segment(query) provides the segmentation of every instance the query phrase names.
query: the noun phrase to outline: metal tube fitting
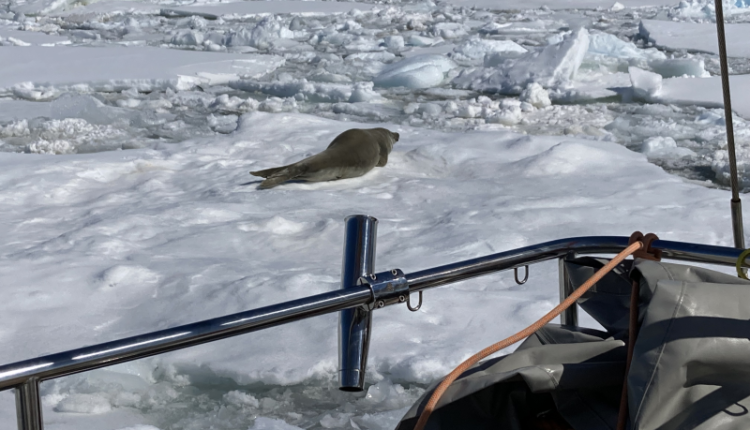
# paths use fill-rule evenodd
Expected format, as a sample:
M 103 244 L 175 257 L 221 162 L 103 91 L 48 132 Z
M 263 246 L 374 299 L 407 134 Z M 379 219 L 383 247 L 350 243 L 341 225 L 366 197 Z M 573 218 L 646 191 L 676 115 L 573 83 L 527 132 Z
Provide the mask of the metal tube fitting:
M 345 391 L 362 391 L 364 387 L 364 382 L 370 338 L 372 318 L 370 310 L 366 307 L 362 306 L 356 308 L 342 310 L 340 314 L 339 335 L 339 370 L 340 390 Z M 374 272 L 376 241 L 377 219 L 364 215 L 353 215 L 345 218 L 345 238 L 341 285 L 342 289 L 358 287 L 358 280 L 362 277 L 370 277 Z
M 16 403 L 18 430 L 43 430 L 43 424 L 42 413 L 39 390 L 39 381 L 35 378 L 30 378 L 15 389 L 16 395 Z

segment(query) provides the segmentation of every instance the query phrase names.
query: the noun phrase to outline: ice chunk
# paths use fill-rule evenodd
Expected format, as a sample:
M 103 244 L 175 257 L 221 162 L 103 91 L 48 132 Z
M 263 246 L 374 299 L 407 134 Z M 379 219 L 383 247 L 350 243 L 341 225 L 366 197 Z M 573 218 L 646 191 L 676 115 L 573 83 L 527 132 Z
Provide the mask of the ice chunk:
M 170 41 L 170 43 L 174 45 L 197 46 L 202 45 L 204 40 L 204 34 L 200 32 L 192 30 L 180 30 L 173 35 Z
M 636 67 L 629 67 L 628 70 L 630 75 L 631 83 L 633 90 L 633 94 L 635 98 L 645 100 L 650 100 L 661 90 L 662 84 L 662 78 L 659 74 L 643 70 Z
M 653 60 L 649 61 L 648 64 L 652 71 L 659 74 L 664 78 L 668 78 L 681 76 L 707 77 L 711 75 L 705 70 L 703 59 L 696 59 L 682 58 L 680 59 L 675 59 Z
M 263 417 L 258 417 L 255 421 L 253 426 L 247 430 L 302 430 L 301 428 L 293 425 L 288 424 L 282 420 Z
M 641 150 L 650 160 L 657 159 L 673 159 L 693 156 L 697 155 L 693 151 L 687 148 L 678 147 L 676 141 L 671 137 L 654 136 L 647 139 L 643 142 Z
M 355 414 L 349 413 L 335 413 L 333 414 L 326 414 L 319 422 L 322 427 L 328 429 L 340 429 L 345 427 L 351 421 L 351 417 Z
M 365 102 L 363 103 L 337 103 L 332 106 L 332 111 L 337 114 L 353 115 L 375 119 L 379 121 L 386 121 L 401 114 L 401 110 L 384 104 L 370 103 Z
M 464 25 L 460 23 L 446 22 L 442 22 L 434 25 L 430 32 L 434 35 L 442 37 L 444 39 L 453 39 L 461 37 L 466 35 L 467 33 L 466 29 Z
M 379 94 L 373 90 L 373 82 L 360 82 L 355 85 L 350 97 L 348 101 L 351 103 L 364 102 L 383 102 L 387 100 Z
M 493 68 L 482 68 L 465 72 L 453 80 L 455 84 L 461 88 L 483 91 L 494 91 L 519 94 L 528 84 L 535 82 L 546 88 L 565 87 L 571 83 L 588 49 L 589 43 L 589 34 L 585 28 L 580 28 L 565 37 L 561 43 L 545 47 L 539 50 L 527 53 L 516 59 L 508 59 L 500 62 Z
M 234 47 L 241 46 L 249 46 L 261 49 L 269 48 L 277 39 L 288 39 L 294 37 L 294 32 L 289 29 L 281 18 L 272 15 L 264 18 L 250 31 L 243 28 L 230 34 L 225 41 L 225 45 Z
M 91 124 L 103 125 L 110 124 L 126 112 L 121 109 L 107 106 L 92 96 L 67 93 L 51 102 L 50 107 L 50 113 L 52 118 L 57 119 L 78 118 L 82 119 Z
M 99 414 L 109 412 L 112 408 L 110 403 L 103 393 L 99 394 L 73 394 L 60 401 L 54 409 L 57 412 L 68 412 L 90 414 Z
M 439 55 L 427 54 L 423 55 L 419 55 L 405 59 L 388 67 L 379 75 L 374 80 L 375 86 L 382 87 L 397 87 L 401 86 L 414 89 L 431 87 L 436 86 L 442 83 L 445 77 L 445 73 L 456 67 L 455 63 L 449 59 Z
M 524 48 L 511 40 L 501 40 L 483 39 L 478 37 L 474 37 L 454 48 L 454 54 L 459 58 L 464 57 L 468 59 L 483 59 L 486 55 L 494 53 L 501 53 L 506 56 L 517 56 L 528 51 Z
M 581 28 L 569 35 L 559 44 L 545 47 L 539 52 L 531 52 L 519 58 L 507 73 L 508 78 L 517 85 L 522 85 L 531 82 L 536 82 L 545 87 L 550 87 L 566 85 L 574 78 L 577 71 L 589 46 L 589 33 L 585 28 Z
M 408 39 L 407 44 L 414 46 L 431 46 L 443 40 L 440 38 L 436 39 L 417 35 L 411 35 Z
M 277 113 L 282 112 L 288 112 L 295 111 L 299 108 L 294 98 L 284 98 L 272 97 L 267 99 L 259 104 L 257 110 L 265 112 Z
M 251 395 L 240 391 L 235 390 L 224 394 L 223 398 L 226 402 L 234 405 L 240 407 L 245 407 L 258 408 L 260 404 L 257 398 Z
M 520 100 L 529 103 L 535 107 L 539 108 L 546 107 L 551 105 L 551 103 L 548 92 L 540 85 L 537 83 L 531 83 L 524 89 L 520 96 Z
M 404 38 L 398 34 L 394 36 L 389 36 L 385 37 L 383 43 L 386 48 L 390 51 L 399 51 L 403 49 L 405 45 Z
M 284 78 L 269 82 L 264 82 L 253 80 L 243 80 L 229 83 L 229 87 L 249 92 L 260 92 L 269 95 L 282 98 L 294 97 L 298 100 L 307 100 L 323 102 L 333 102 L 348 101 L 352 94 L 352 86 L 347 84 L 343 84 L 316 82 L 308 82 L 305 78 L 297 79 L 293 78 L 283 79 Z
M 484 67 L 489 68 L 500 67 L 510 58 L 514 56 L 506 52 L 490 52 L 484 55 L 483 63 Z
M 711 167 L 714 172 L 716 181 L 728 187 L 731 183 L 731 170 L 728 151 L 725 148 L 714 153 L 714 158 Z M 750 175 L 750 150 L 739 145 L 736 149 L 737 168 L 742 188 L 747 189 L 747 179 Z
M 724 127 L 725 125 L 725 117 L 721 114 L 714 110 L 707 110 L 695 118 L 695 123 L 699 124 L 710 125 L 716 125 Z
M 25 152 L 39 154 L 71 154 L 76 153 L 76 148 L 71 142 L 64 140 L 56 140 L 50 141 L 41 139 L 30 144 L 25 148 Z
M 590 40 L 588 52 L 607 56 L 611 57 L 627 59 L 632 58 L 649 58 L 661 59 L 666 58 L 664 53 L 651 49 L 647 50 L 639 49 L 636 45 L 631 42 L 621 40 L 616 35 L 605 33 L 590 34 Z
M 436 117 L 440 115 L 442 111 L 440 104 L 434 103 L 408 103 L 404 108 L 404 112 L 409 115 L 416 114 L 420 114 L 424 117 Z

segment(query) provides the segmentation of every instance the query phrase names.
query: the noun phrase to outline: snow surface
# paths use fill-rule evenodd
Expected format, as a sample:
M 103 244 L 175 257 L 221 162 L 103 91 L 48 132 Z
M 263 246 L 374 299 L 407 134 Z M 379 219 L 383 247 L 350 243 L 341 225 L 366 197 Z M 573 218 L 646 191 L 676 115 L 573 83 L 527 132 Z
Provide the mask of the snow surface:
M 2 223 L 12 227 L 6 234 L 0 277 L 12 280 L 0 309 L 7 319 L 0 336 L 15 348 L 2 350 L 0 361 L 7 362 L 280 302 L 338 288 L 343 218 L 351 213 L 366 213 L 379 218 L 377 270 L 398 267 L 407 272 L 562 237 L 604 234 L 626 235 L 636 229 L 654 231 L 669 239 L 721 244 L 729 240 L 729 217 L 723 207 L 728 193 L 684 182 L 646 161 L 645 157 L 612 143 L 557 137 L 533 137 L 498 131 L 447 133 L 384 124 L 402 135 L 386 166 L 360 178 L 329 183 L 285 185 L 271 191 L 259 191 L 246 171 L 294 161 L 319 150 L 338 133 L 355 125 L 305 115 L 257 113 L 244 117 L 240 129 L 229 137 L 196 140 L 152 149 L 53 157 L 1 153 Z M 102 415 L 126 407 L 144 409 L 147 397 L 161 405 L 177 395 L 149 393 L 149 382 L 182 380 L 185 385 L 213 376 L 226 378 L 238 387 L 260 384 L 288 386 L 330 380 L 336 376 L 336 316 L 330 315 L 164 356 L 116 369 L 128 376 L 93 373 L 53 383 L 44 392 L 45 415 L 61 419 L 71 411 Z M 369 380 L 401 384 L 428 383 L 474 352 L 503 335 L 487 329 L 503 314 L 503 334 L 523 327 L 552 307 L 557 291 L 554 263 L 532 267 L 530 283 L 517 287 L 508 273 L 425 293 L 424 309 L 414 314 L 398 306 L 375 313 Z M 274 419 L 273 407 L 266 412 L 251 401 L 243 407 Z M 107 380 L 115 377 L 133 382 L 109 381 L 122 389 L 108 391 Z M 631 203 L 626 211 L 616 211 L 625 199 Z M 290 420 L 293 425 L 310 421 L 308 417 Z M 33 342 L 23 327 L 34 327 Z M 82 383 L 91 388 L 76 395 Z
M 582 235 L 628 235 L 634 230 L 653 231 L 666 239 L 727 245 L 731 243 L 726 142 L 719 80 L 716 55 L 696 47 L 687 52 L 656 34 L 676 21 L 711 21 L 710 1 L 514 1 L 390 2 L 386 4 L 286 1 L 252 2 L 111 1 L 19 0 L 0 8 L 0 225 L 4 226 L 0 271 L 5 286 L 2 314 L 0 362 L 4 363 L 250 309 L 338 288 L 344 216 L 364 212 L 379 218 L 377 270 L 398 267 L 408 272 L 563 237 Z M 336 390 L 336 314 L 229 340 L 43 383 L 43 405 L 47 428 L 58 430 L 296 429 L 391 429 L 424 388 L 470 354 L 530 323 L 558 301 L 556 264 L 532 266 L 529 284 L 517 286 L 509 272 L 429 291 L 419 313 L 393 307 L 376 312 L 366 392 L 354 395 Z M 402 134 L 387 164 L 360 178 L 319 184 L 291 183 L 263 192 L 248 171 L 294 162 L 319 151 L 348 127 L 382 127 Z M 747 74 L 731 78 L 741 187 L 750 190 L 750 106 L 746 106 Z M 0 392 L 0 429 L 16 426 L 13 397 Z M 730 61 L 734 73 L 750 72 L 750 61 L 741 53 Z M 745 7 L 727 7 L 731 22 L 743 22 Z M 654 40 L 644 41 L 640 20 Z

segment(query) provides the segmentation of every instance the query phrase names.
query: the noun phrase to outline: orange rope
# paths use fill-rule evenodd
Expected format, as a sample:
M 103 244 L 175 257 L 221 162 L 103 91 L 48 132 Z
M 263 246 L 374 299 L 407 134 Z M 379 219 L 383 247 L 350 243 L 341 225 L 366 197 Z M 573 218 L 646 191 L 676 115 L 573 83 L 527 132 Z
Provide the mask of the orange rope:
M 462 363 L 450 373 L 446 377 L 435 390 L 423 410 L 414 430 L 423 430 L 431 414 L 434 410 L 439 400 L 447 389 L 458 377 L 472 366 L 484 358 L 498 351 L 516 343 L 528 337 L 555 318 L 566 309 L 575 304 L 580 297 L 605 275 L 624 260 L 643 246 L 642 242 L 635 242 L 622 251 L 583 284 L 552 310 L 540 319 L 528 327 L 517 333 L 480 351 Z

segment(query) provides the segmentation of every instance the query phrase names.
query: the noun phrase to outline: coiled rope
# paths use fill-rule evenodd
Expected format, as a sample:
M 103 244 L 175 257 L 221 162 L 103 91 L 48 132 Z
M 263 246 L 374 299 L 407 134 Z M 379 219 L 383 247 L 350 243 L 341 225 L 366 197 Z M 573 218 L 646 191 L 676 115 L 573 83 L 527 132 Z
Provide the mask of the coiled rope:
M 516 343 L 530 336 L 571 306 L 575 304 L 578 299 L 609 272 L 629 256 L 642 248 L 644 244 L 639 241 L 630 245 L 599 270 L 583 284 L 552 310 L 533 324 L 513 335 L 482 350 L 466 360 L 453 370 L 437 387 L 428 401 L 421 414 L 414 430 L 423 430 L 429 418 L 441 397 L 452 383 L 462 374 L 477 362 L 498 351 Z

